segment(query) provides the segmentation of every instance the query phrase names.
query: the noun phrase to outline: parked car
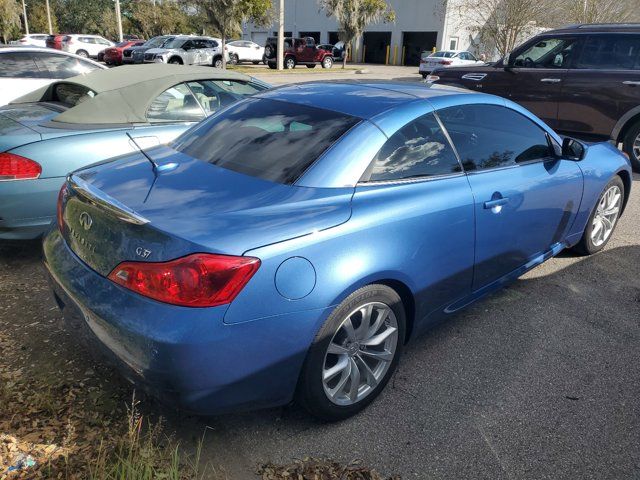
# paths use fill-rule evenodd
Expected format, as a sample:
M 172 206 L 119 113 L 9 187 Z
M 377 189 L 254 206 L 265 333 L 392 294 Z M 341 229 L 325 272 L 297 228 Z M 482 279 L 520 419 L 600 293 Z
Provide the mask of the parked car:
M 68 172 L 110 157 L 168 142 L 205 117 L 243 97 L 265 89 L 268 85 L 244 75 L 201 67 L 183 67 L 160 65 L 131 66 L 95 71 L 86 75 L 70 78 L 39 89 L 0 109 L 0 235 L 0 239 L 25 239 L 38 237 L 45 231 L 54 216 L 57 194 Z
M 606 24 L 602 25 L 579 25 L 542 33 L 515 49 L 508 57 L 492 66 L 479 66 L 434 70 L 431 81 L 500 95 L 519 103 L 539 116 L 555 130 L 589 140 L 609 139 L 624 150 L 630 157 L 635 170 L 640 171 L 640 55 L 640 25 Z
M 0 107 L 32 91 L 57 80 L 71 77 L 97 70 L 107 68 L 95 62 L 69 53 L 36 47 L 8 47 L 0 49 Z
M 322 65 L 322 68 L 331 68 L 333 65 L 333 58 L 332 53 L 317 47 L 313 37 L 297 38 L 292 38 L 288 37 L 284 39 L 284 67 L 287 69 L 293 69 L 296 65 L 301 64 L 305 65 L 309 68 L 314 68 L 318 64 Z M 273 69 L 277 68 L 277 37 L 268 37 L 265 47 L 265 58 L 269 67 Z
M 256 65 L 264 60 L 264 48 L 254 42 L 245 40 L 239 40 L 235 41 L 232 41 L 226 44 L 229 54 L 230 61 L 233 63 L 251 62 Z
M 628 160 L 609 143 L 589 145 L 561 137 L 522 107 L 498 97 L 452 89 L 397 83 L 340 83 L 312 82 L 265 91 L 230 107 L 193 128 L 167 146 L 129 155 L 73 173 L 59 194 L 58 222 L 44 239 L 44 254 L 57 302 L 75 332 L 104 353 L 141 387 L 187 410 L 202 414 L 286 404 L 295 398 L 315 416 L 337 421 L 360 411 L 381 392 L 396 367 L 405 342 L 469 304 L 495 290 L 570 246 L 588 255 L 605 246 L 627 201 L 632 178 Z
M 97 58 L 100 53 L 109 47 L 113 47 L 115 44 L 109 40 L 97 35 L 79 35 L 73 34 L 71 35 L 66 35 L 62 41 L 62 50 L 73 53 L 83 57 L 90 57 Z
M 46 40 L 48 36 L 47 34 L 30 34 L 24 35 L 16 42 L 20 45 L 27 46 L 46 47 Z
M 166 43 L 160 48 L 154 48 L 147 50 L 144 54 L 144 63 L 160 63 L 192 65 L 210 65 L 218 68 L 222 68 L 222 55 L 221 40 L 216 38 L 206 37 L 188 36 L 177 36 Z M 226 59 L 229 62 L 229 54 L 225 51 Z
M 129 41 L 124 41 L 117 44 L 113 47 L 108 48 L 104 50 L 104 56 L 103 61 L 108 65 L 123 65 L 123 51 L 127 48 L 131 47 L 142 46 L 145 42 L 141 40 L 127 40 Z
M 458 50 L 446 50 L 448 51 L 427 52 L 429 51 L 422 52 L 419 68 L 419 72 L 424 78 L 433 71 L 437 67 L 463 66 L 476 65 L 484 65 L 485 62 L 478 60 L 471 52 Z
M 161 48 L 168 42 L 174 39 L 176 35 L 162 35 L 160 36 L 154 37 L 146 41 L 143 45 L 127 48 L 123 50 L 123 64 L 129 64 L 134 63 L 139 64 L 144 63 L 144 53 L 153 48 Z
M 62 50 L 63 39 L 66 37 L 66 34 L 55 34 L 51 35 L 48 35 L 45 41 L 45 46 L 49 48 L 60 50 Z

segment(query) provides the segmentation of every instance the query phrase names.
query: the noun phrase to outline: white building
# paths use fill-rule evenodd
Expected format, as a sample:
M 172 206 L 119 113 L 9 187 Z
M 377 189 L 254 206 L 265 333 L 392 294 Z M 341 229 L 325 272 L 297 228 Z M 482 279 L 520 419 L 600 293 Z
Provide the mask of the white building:
M 396 15 L 396 21 L 392 23 L 381 23 L 369 25 L 361 39 L 354 46 L 353 56 L 356 61 L 370 63 L 385 63 L 399 65 L 418 65 L 421 51 L 436 49 L 465 49 L 477 53 L 478 43 L 474 43 L 469 32 L 458 27 L 460 21 L 455 21 L 453 11 L 444 11 L 443 0 L 387 0 Z M 321 10 L 317 0 L 285 0 L 285 36 L 303 37 L 307 36 L 314 37 L 317 43 L 330 43 L 335 44 L 338 40 L 338 29 L 336 21 Z M 243 38 L 264 45 L 267 37 L 277 34 L 277 23 L 265 28 L 248 23 L 243 27 Z

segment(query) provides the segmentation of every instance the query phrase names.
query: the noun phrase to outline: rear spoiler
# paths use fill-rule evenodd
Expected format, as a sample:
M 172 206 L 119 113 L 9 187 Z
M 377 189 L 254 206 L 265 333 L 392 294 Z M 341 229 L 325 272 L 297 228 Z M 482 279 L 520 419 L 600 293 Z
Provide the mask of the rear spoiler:
M 107 194 L 98 189 L 88 182 L 76 174 L 72 174 L 67 177 L 67 184 L 77 193 L 82 196 L 91 203 L 109 212 L 121 220 L 130 223 L 138 225 L 143 225 L 151 222 L 137 213 L 133 210 Z

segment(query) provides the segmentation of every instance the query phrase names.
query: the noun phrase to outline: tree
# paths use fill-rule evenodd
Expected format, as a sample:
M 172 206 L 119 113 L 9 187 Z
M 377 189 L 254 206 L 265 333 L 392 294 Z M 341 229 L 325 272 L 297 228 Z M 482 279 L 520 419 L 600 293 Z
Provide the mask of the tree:
M 46 10 L 46 6 L 44 0 L 31 0 L 27 5 L 27 13 L 30 30 L 34 32 L 49 32 L 49 28 Z M 57 18 L 53 11 L 51 13 L 51 17 L 53 32 L 58 32 L 58 25 Z
M 237 35 L 241 33 L 242 22 L 250 20 L 257 25 L 265 25 L 269 23 L 272 17 L 272 0 L 195 0 L 195 5 L 205 18 L 208 24 L 218 31 L 222 40 L 222 51 L 225 52 L 226 39 L 233 35 Z M 223 64 L 223 68 L 226 68 L 226 56 L 223 52 L 222 58 Z
M 4 43 L 6 44 L 10 36 L 13 29 L 19 27 L 21 23 L 20 17 L 21 9 L 16 0 L 0 0 L 0 34 Z
M 637 5 L 637 0 L 567 0 L 559 2 L 558 7 L 568 23 L 618 23 L 640 21 L 640 10 Z
M 343 59 L 343 68 L 346 68 L 346 61 L 350 51 L 352 41 L 360 37 L 367 25 L 380 21 L 391 22 L 395 21 L 395 13 L 388 5 L 385 0 L 319 0 L 321 8 L 325 10 L 327 16 L 332 16 L 336 18 L 339 26 L 339 39 L 344 42 L 345 48 Z
M 131 23 L 131 27 L 146 38 L 150 38 L 154 36 L 179 32 L 193 31 L 190 22 L 190 18 L 182 7 L 176 1 L 144 0 L 139 0 L 131 5 L 129 9 L 123 12 L 124 16 L 129 19 Z
M 473 35 L 478 37 L 481 43 L 488 47 L 494 48 L 503 57 L 512 50 L 519 42 L 536 33 L 541 27 L 548 26 L 547 23 L 551 17 L 548 3 L 544 0 L 445 0 L 443 4 L 446 16 L 453 19 L 453 23 L 458 23 L 458 27 L 463 27 Z

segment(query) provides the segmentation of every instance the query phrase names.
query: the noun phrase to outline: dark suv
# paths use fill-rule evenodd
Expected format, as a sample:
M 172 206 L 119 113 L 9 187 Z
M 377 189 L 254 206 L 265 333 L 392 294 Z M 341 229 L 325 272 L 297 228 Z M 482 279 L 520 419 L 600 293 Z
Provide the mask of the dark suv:
M 573 26 L 542 33 L 517 48 L 506 57 L 494 65 L 440 68 L 433 71 L 429 81 L 500 95 L 519 103 L 541 118 L 556 130 L 589 140 L 611 139 L 617 145 L 622 144 L 623 149 L 629 156 L 636 171 L 640 171 L 640 24 L 598 24 Z
M 332 52 L 317 47 L 313 37 L 297 38 L 286 37 L 284 40 L 284 67 L 287 69 L 293 69 L 298 64 L 303 64 L 310 68 L 315 68 L 316 64 L 321 64 L 323 68 L 331 68 L 333 65 L 333 57 Z M 277 59 L 277 37 L 269 37 L 265 45 L 265 58 L 269 67 L 275 70 Z

